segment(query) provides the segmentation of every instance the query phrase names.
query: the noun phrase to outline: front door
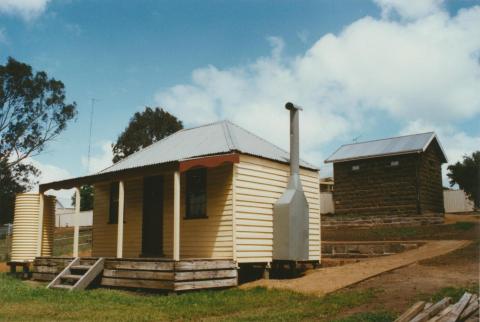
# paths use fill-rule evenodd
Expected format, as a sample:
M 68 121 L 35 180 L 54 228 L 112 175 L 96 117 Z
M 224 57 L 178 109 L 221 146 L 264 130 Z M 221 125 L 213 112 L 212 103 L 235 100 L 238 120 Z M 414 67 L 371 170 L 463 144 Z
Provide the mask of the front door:
M 163 176 L 153 176 L 144 178 L 143 203 L 143 223 L 142 246 L 142 257 L 159 257 L 163 256 Z

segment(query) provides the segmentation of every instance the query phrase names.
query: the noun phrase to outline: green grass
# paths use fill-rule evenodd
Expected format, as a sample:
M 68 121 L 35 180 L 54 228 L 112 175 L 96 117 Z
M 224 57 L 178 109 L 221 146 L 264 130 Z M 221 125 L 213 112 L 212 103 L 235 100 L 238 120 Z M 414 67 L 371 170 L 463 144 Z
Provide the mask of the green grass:
M 392 313 L 387 311 L 379 311 L 377 312 L 363 312 L 354 314 L 346 318 L 341 319 L 339 320 L 335 320 L 335 322 L 387 322 L 394 321 L 396 316 Z
M 471 222 L 456 222 L 454 225 L 457 230 L 467 231 L 471 229 L 475 226 L 475 223 Z
M 233 289 L 220 291 L 202 291 L 173 296 L 127 292 L 116 290 L 100 289 L 70 293 L 45 289 L 44 285 L 37 286 L 0 274 L 0 320 L 57 320 L 136 321 L 183 320 L 262 321 L 298 321 L 305 320 L 332 321 L 343 310 L 347 310 L 374 301 L 377 295 L 374 290 L 338 292 L 322 298 L 304 295 L 288 291 L 270 290 L 263 288 L 256 288 L 248 290 Z

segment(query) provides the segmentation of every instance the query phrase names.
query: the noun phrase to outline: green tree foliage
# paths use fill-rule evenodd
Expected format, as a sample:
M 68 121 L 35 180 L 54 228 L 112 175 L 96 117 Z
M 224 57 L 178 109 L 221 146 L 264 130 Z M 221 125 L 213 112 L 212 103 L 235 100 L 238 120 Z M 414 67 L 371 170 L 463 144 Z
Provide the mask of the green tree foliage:
M 125 130 L 119 136 L 116 143 L 112 144 L 113 154 L 113 162 L 115 163 L 145 147 L 161 139 L 174 133 L 183 128 L 182 122 L 172 115 L 160 108 L 154 108 L 146 107 L 144 111 L 135 113 Z
M 12 222 L 13 218 L 15 199 L 15 194 L 25 192 L 33 188 L 33 186 L 37 183 L 34 178 L 39 175 L 39 171 L 34 167 L 32 165 L 20 163 L 13 167 L 7 167 L 4 165 L 0 165 L 0 224 L 3 224 Z
M 85 185 L 80 188 L 80 211 L 88 211 L 93 209 L 94 195 L 94 191 L 92 186 L 90 185 Z M 71 203 L 75 208 L 76 198 L 76 197 L 75 192 L 71 198 Z
M 450 185 L 452 186 L 456 184 L 466 193 L 471 200 L 473 200 L 477 209 L 480 208 L 480 151 L 476 151 L 470 156 L 464 156 L 462 162 L 458 162 L 452 165 L 448 165 L 448 171 L 447 176 L 449 177 Z
M 66 101 L 64 85 L 61 81 L 49 78 L 44 71 L 33 72 L 32 67 L 9 57 L 7 63 L 0 66 L 0 201 L 0 222 L 7 222 L 11 220 L 13 212 L 13 203 L 16 193 L 30 189 L 35 182 L 35 178 L 40 172 L 32 166 L 22 163 L 28 158 L 39 154 L 45 148 L 46 144 L 55 138 L 66 128 L 68 121 L 74 118 L 77 112 L 75 103 L 67 104 Z

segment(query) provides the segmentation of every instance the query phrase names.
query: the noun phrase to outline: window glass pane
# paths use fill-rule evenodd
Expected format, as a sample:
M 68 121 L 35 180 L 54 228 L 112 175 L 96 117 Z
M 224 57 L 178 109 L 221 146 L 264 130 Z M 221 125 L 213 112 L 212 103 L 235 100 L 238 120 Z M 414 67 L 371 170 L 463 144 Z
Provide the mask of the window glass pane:
M 110 193 L 109 214 L 109 222 L 110 224 L 114 224 L 118 223 L 118 216 L 119 196 L 119 182 L 115 182 L 110 184 Z
M 195 169 L 187 172 L 186 203 L 186 218 L 195 218 L 206 217 L 206 205 L 207 201 L 206 192 L 206 169 Z

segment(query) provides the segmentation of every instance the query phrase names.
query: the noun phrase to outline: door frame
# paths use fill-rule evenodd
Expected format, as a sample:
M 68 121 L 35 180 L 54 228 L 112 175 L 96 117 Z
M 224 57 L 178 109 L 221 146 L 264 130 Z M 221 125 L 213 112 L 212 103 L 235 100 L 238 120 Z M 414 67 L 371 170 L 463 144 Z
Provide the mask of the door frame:
M 163 239 L 164 235 L 164 199 L 165 179 L 163 175 L 154 175 L 152 176 L 147 176 L 143 178 L 143 184 L 142 207 L 142 232 L 141 253 L 140 257 L 148 257 L 155 258 L 164 257 L 164 243 Z M 147 210 L 146 195 L 146 191 L 149 187 L 148 180 L 156 181 L 154 180 L 159 180 L 161 183 L 160 189 L 161 191 L 161 200 L 160 198 L 161 206 L 161 221 L 159 233 L 161 237 L 159 241 L 158 247 L 159 247 L 158 253 L 146 252 L 146 248 L 147 243 L 146 236 L 146 214 Z

